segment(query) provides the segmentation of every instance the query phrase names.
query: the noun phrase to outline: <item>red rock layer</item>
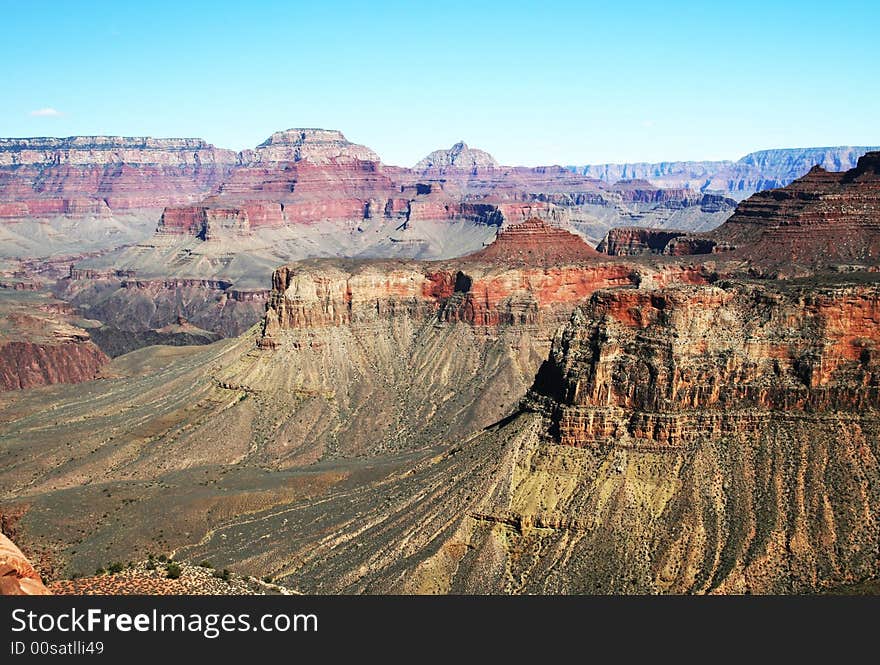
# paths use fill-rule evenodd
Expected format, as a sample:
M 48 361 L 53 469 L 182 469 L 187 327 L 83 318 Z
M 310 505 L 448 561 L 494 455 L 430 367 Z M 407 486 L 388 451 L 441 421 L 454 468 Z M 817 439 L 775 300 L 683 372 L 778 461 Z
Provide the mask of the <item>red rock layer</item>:
M 435 317 L 441 322 L 461 321 L 475 326 L 534 325 L 565 320 L 573 307 L 598 289 L 643 284 L 659 287 L 671 283 L 706 284 L 711 277 L 701 266 L 670 264 L 654 269 L 606 260 L 575 235 L 534 220 L 506 228 L 489 248 L 453 262 L 402 263 L 315 261 L 284 266 L 275 271 L 264 324 L 262 346 L 274 347 L 284 330 L 347 325 L 386 316 Z
M 538 218 L 531 218 L 524 222 L 507 227 L 499 232 L 495 241 L 480 251 L 470 255 L 466 259 L 472 261 L 483 261 L 508 263 L 525 262 L 531 265 L 554 265 L 599 259 L 603 256 L 578 236 L 565 230 L 551 226 Z
M 792 266 L 818 268 L 842 264 L 875 265 L 880 261 L 880 152 L 869 152 L 860 158 L 856 168 L 844 173 L 828 172 L 816 166 L 806 175 L 783 188 L 757 193 L 739 204 L 734 215 L 713 232 L 706 234 L 686 234 L 671 238 L 663 248 L 661 253 L 681 256 L 713 253 L 735 250 L 734 256 L 751 261 L 756 266 L 785 271 Z M 649 244 L 658 245 L 663 241 L 659 231 L 644 240 Z
M 58 383 L 77 383 L 95 379 L 109 360 L 101 350 L 89 341 L 71 341 L 57 344 L 47 343 L 43 344 L 24 341 L 9 341 L 0 345 L 0 390 L 22 389 Z
M 701 438 L 752 431 L 781 413 L 832 411 L 856 412 L 880 407 L 880 286 L 834 286 L 823 289 L 778 291 L 763 286 L 741 285 L 728 288 L 679 286 L 655 291 L 633 290 L 599 291 L 573 317 L 569 325 L 555 341 L 550 357 L 537 378 L 534 396 L 552 415 L 556 439 L 564 445 L 587 446 L 606 444 L 641 447 L 681 447 Z

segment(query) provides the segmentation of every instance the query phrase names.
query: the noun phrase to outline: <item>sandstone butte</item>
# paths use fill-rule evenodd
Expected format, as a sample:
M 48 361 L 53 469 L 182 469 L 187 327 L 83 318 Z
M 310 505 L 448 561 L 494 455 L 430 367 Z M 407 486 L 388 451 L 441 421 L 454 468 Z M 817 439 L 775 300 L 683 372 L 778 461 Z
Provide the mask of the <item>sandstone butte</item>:
M 39 574 L 33 567 L 18 547 L 6 536 L 0 533 L 0 595 L 50 595 L 49 591 L 44 585 Z

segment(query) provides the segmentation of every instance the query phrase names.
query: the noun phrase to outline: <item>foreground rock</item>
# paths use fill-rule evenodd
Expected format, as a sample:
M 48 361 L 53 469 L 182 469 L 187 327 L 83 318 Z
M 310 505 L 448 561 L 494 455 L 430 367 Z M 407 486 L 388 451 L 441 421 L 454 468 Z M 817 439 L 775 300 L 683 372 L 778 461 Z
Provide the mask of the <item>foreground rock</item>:
M 15 544 L 0 532 L 0 595 L 47 595 L 51 592 L 44 586 L 39 574 Z
M 217 571 L 210 567 L 177 562 L 179 576 L 169 577 L 167 562 L 147 561 L 126 565 L 121 571 L 52 582 L 49 586 L 51 593 L 58 595 L 266 595 L 288 595 L 295 592 L 272 583 L 248 576 L 242 576 L 229 572 Z

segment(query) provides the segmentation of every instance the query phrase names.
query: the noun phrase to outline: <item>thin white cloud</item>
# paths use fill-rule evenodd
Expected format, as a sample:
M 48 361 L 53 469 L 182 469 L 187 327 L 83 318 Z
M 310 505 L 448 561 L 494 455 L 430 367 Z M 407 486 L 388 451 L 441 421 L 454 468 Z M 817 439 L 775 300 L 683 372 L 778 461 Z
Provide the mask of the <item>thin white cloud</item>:
M 655 126 L 655 121 L 651 120 L 644 120 L 641 122 L 641 126 L 645 128 L 651 128 Z
M 33 117 L 59 117 L 64 115 L 64 113 L 56 109 L 49 107 L 45 107 L 47 108 L 43 108 L 31 111 L 29 115 Z

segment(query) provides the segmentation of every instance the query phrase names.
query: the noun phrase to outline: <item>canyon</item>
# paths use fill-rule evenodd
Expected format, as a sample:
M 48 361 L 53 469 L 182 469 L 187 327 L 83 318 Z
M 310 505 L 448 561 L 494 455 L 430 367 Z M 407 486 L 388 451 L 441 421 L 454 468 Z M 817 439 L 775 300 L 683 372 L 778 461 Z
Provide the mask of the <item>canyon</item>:
M 635 163 L 602 164 L 566 167 L 574 172 L 587 176 L 598 178 L 609 183 L 630 179 L 646 179 L 659 187 L 686 187 L 699 191 L 721 193 L 740 202 L 757 192 L 783 187 L 806 174 L 813 166 L 819 166 L 828 171 L 844 172 L 855 167 L 859 158 L 866 153 L 880 148 L 867 146 L 856 147 L 842 146 L 838 147 L 763 150 L 751 153 L 735 161 L 726 160 L 712 161 L 676 161 L 652 163 L 639 162 Z
M 407 171 L 378 164 L 366 149 L 324 130 L 288 130 L 235 161 L 214 191 L 165 206 L 150 240 L 55 264 L 11 262 L 3 294 L 18 330 L 34 325 L 21 317 L 51 304 L 65 341 L 114 343 L 90 375 L 0 392 L 0 514 L 16 515 L 16 542 L 28 556 L 62 577 L 161 551 L 190 563 L 205 560 L 309 593 L 809 593 L 868 583 L 880 576 L 880 416 L 880 233 L 880 153 L 867 153 L 843 174 L 815 168 L 787 186 L 753 195 L 726 214 L 722 195 L 630 181 L 609 186 L 560 168 L 503 167 L 462 143 Z M 714 210 L 726 218 L 709 230 L 628 224 L 608 232 L 595 248 L 577 220 L 593 197 L 646 210 Z M 260 244 L 294 230 L 306 239 L 348 225 L 397 240 L 365 246 L 347 256 L 264 254 Z M 122 344 L 121 329 L 156 342 L 145 333 L 203 337 L 199 346 Z M 462 236 L 423 252 L 403 240 L 439 229 Z M 148 257 L 165 257 L 156 273 L 144 272 Z M 272 262 L 266 284 L 247 280 Z M 175 267 L 200 265 L 199 275 Z
M 642 229 L 614 229 L 599 246 L 603 252 L 613 255 L 661 254 L 676 255 L 696 255 L 724 253 L 730 259 L 739 258 L 753 266 L 753 270 L 788 276 L 806 275 L 815 269 L 864 270 L 876 264 L 880 249 L 877 223 L 880 218 L 880 152 L 863 155 L 854 168 L 844 173 L 829 172 L 817 166 L 787 187 L 756 194 L 740 204 L 735 213 L 724 223 L 708 233 L 691 233 Z

